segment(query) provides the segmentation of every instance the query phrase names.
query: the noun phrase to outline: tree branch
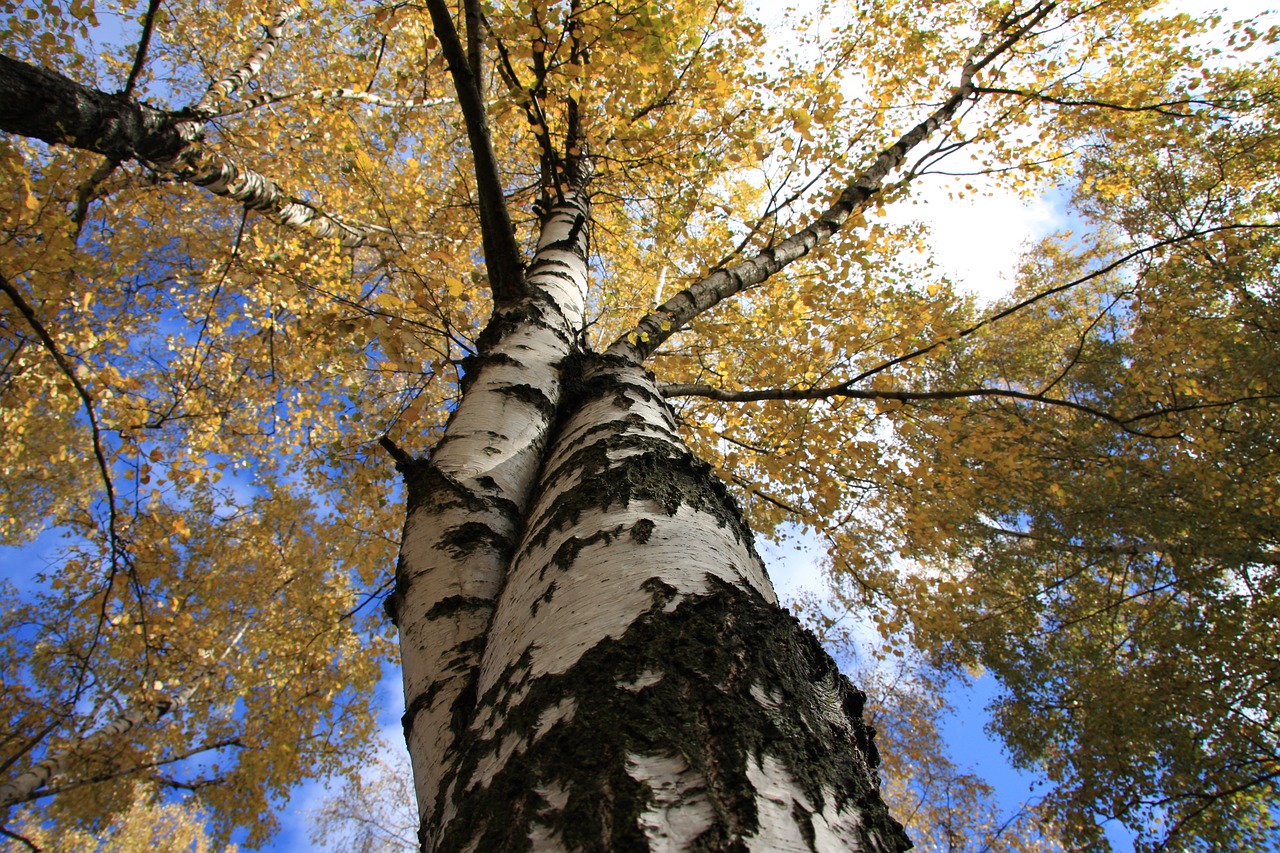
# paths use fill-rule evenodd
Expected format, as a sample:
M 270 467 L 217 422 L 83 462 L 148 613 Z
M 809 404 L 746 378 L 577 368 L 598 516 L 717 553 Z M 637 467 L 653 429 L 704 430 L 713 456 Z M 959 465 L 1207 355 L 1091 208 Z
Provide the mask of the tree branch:
M 216 113 L 215 103 L 218 99 L 227 97 L 233 92 L 242 88 L 257 75 L 273 55 L 277 48 L 284 28 L 290 20 L 301 12 L 299 5 L 290 2 L 266 28 L 263 40 L 240 67 L 226 77 L 213 83 L 202 98 L 189 111 L 198 118 L 208 118 Z
M 1196 819 L 1204 812 L 1217 806 L 1221 800 L 1227 800 L 1235 795 L 1260 786 L 1267 786 L 1274 789 L 1276 780 L 1280 779 L 1280 770 L 1256 774 L 1226 788 L 1220 787 L 1212 791 L 1195 791 L 1185 793 L 1179 796 L 1167 798 L 1160 805 L 1179 800 L 1193 800 L 1197 802 L 1188 812 L 1180 816 L 1170 827 L 1164 838 L 1153 850 L 1162 851 L 1170 849 L 1181 834 L 1185 826 Z
M 486 108 L 480 89 L 482 81 L 474 75 L 445 0 L 426 0 L 435 33 L 447 61 L 466 126 L 477 182 L 482 240 L 491 291 L 496 305 L 513 302 L 524 294 L 523 264 L 506 204 L 501 178 L 491 141 Z
M 1037 5 L 1016 20 L 1006 20 L 978 41 L 962 69 L 958 85 L 948 99 L 925 119 L 876 156 L 872 164 L 852 178 L 836 202 L 804 228 L 751 258 L 715 272 L 676 295 L 643 318 L 635 328 L 609 346 L 607 353 L 642 363 L 663 343 L 695 317 L 722 301 L 750 287 L 759 285 L 791 263 L 807 255 L 826 242 L 859 210 L 863 208 L 878 194 L 887 175 L 902 164 L 909 152 L 952 118 L 961 105 L 975 93 L 974 75 L 1007 50 L 1048 15 L 1056 5 L 1056 0 Z M 1002 33 L 1018 21 L 1022 22 L 995 47 L 983 52 L 988 39 Z
M 134 61 L 124 87 L 119 94 L 123 97 L 129 97 L 132 93 L 145 62 L 152 34 L 154 30 L 155 18 L 160 6 L 161 0 L 150 0 L 143 22 L 143 29 L 135 55 Z
M 32 307 L 4 275 L 0 272 L 0 287 L 38 337 L 58 368 L 72 384 L 81 402 L 90 426 L 92 448 L 107 497 L 108 521 L 108 533 L 112 574 L 116 572 L 121 551 L 118 535 L 117 505 L 113 483 L 102 439 L 102 431 L 97 417 L 95 402 Z
M 1147 542 L 1105 545 L 1089 545 L 980 522 L 976 522 L 973 526 L 996 536 L 1031 541 L 1051 548 L 1085 554 L 1137 557 L 1164 554 L 1189 555 L 1193 556 L 1205 550 L 1183 544 L 1166 542 Z M 1280 566 L 1280 553 L 1252 548 L 1225 555 L 1244 563 L 1272 566 Z M 1211 555 L 1218 559 L 1223 559 L 1224 555 L 1220 553 Z
M 192 675 L 187 686 L 170 696 L 160 696 L 129 707 L 108 723 L 61 749 L 53 751 L 28 769 L 0 787 L 0 810 L 58 792 L 45 788 L 51 779 L 66 770 L 72 760 L 79 756 L 101 749 L 140 726 L 157 722 L 166 715 L 188 704 L 205 678 L 232 652 L 247 630 L 247 622 L 242 625 L 218 657 Z
M 388 454 L 392 457 L 397 469 L 403 470 L 405 466 L 409 466 L 415 461 L 414 457 L 400 447 L 387 434 L 379 437 L 378 442 Z
M 89 206 L 95 198 L 99 197 L 99 191 L 102 185 L 120 165 L 120 161 L 105 157 L 95 168 L 93 172 L 77 189 L 75 205 L 71 217 L 72 221 L 75 225 L 77 237 L 83 227 L 88 212 Z
M 1061 97 L 1030 91 L 990 86 L 974 87 L 977 94 L 1007 95 L 1070 107 L 1092 107 L 1123 112 L 1153 112 L 1179 118 L 1186 118 L 1194 116 L 1194 112 L 1175 110 L 1174 107 L 1221 107 L 1219 103 L 1203 99 L 1186 99 L 1166 101 L 1151 104 L 1129 105 L 1091 99 L 1078 99 Z
M 732 473 L 731 477 L 734 483 L 746 491 L 749 495 L 757 497 L 802 520 L 809 517 L 809 513 L 774 496 L 746 478 Z
M 161 767 L 182 762 L 202 753 L 232 747 L 247 748 L 239 737 L 234 737 L 205 742 L 166 758 L 119 767 L 61 784 L 42 787 L 12 804 L 18 805 L 60 795 L 67 792 L 90 785 L 99 784 L 147 770 L 154 770 Z
M 567 126 L 565 141 L 564 178 L 570 185 L 580 189 L 585 188 L 590 180 L 591 164 L 587 149 L 587 140 L 582 125 L 580 107 L 577 98 L 570 94 L 566 96 Z M 581 38 L 582 31 L 577 17 L 580 10 L 578 0 L 571 0 L 569 21 L 566 25 L 570 34 L 571 46 L 569 63 L 580 70 L 589 63 L 589 53 Z
M 854 385 L 876 374 L 929 353 L 954 341 L 963 339 L 992 324 L 1044 299 L 1093 280 L 1122 266 L 1133 259 L 1165 247 L 1224 231 L 1261 229 L 1270 230 L 1280 228 L 1280 224 L 1266 223 L 1239 223 L 1208 228 L 1164 239 L 1133 250 L 1092 272 L 1063 284 L 1040 292 L 1016 303 L 948 337 L 940 339 L 926 346 L 885 361 L 865 370 L 845 384 Z
M 482 16 L 479 0 L 463 0 L 465 25 L 466 31 L 468 68 L 473 79 L 478 87 L 483 87 L 483 44 L 481 32 L 482 25 Z
M 392 109 L 415 109 L 440 106 L 453 102 L 445 98 L 422 99 L 393 99 L 348 88 L 316 88 L 309 90 L 279 93 L 260 92 L 230 103 L 208 117 L 213 118 L 224 117 L 268 105 L 295 99 L 306 99 L 323 101 L 334 100 L 353 100 L 370 105 Z
M 785 401 L 814 400 L 838 397 L 853 399 L 907 402 L 924 401 L 941 401 L 982 397 L 1000 397 L 1063 407 L 1084 413 L 1124 428 L 1132 421 L 1151 416 L 1147 414 L 1134 418 L 1121 418 L 1111 413 L 1066 399 L 1052 397 L 1038 393 L 988 387 L 935 391 L 899 391 L 850 388 L 850 382 L 834 386 L 819 388 L 784 388 L 732 391 L 701 384 L 672 384 L 660 386 L 660 391 L 665 397 L 696 396 L 724 402 Z
M 1228 400 L 1212 400 L 1159 408 L 1127 416 L 1123 416 L 1063 398 L 1052 397 L 1042 392 L 1024 392 L 1013 389 L 985 387 L 934 391 L 903 391 L 848 388 L 855 380 L 838 385 L 820 388 L 782 388 L 733 391 L 702 384 L 671 384 L 660 386 L 661 393 L 667 398 L 694 396 L 725 402 L 792 401 L 840 398 L 905 402 L 938 401 L 984 397 L 1005 398 L 1067 408 L 1108 422 L 1131 434 L 1155 439 L 1170 438 L 1177 434 L 1160 434 L 1137 429 L 1134 425 L 1144 421 L 1166 416 L 1277 399 L 1277 395 L 1250 395 Z
M 0 825 L 0 834 L 24 845 L 31 851 L 40 851 L 43 849 L 27 838 Z
M 335 238 L 348 247 L 359 246 L 380 229 L 349 224 L 285 193 L 273 180 L 207 148 L 201 140 L 202 129 L 185 114 L 155 109 L 130 98 L 110 95 L 79 84 L 60 74 L 0 55 L 0 130 L 44 141 L 99 153 L 118 161 L 137 160 L 219 196 L 230 198 L 282 225 L 306 231 L 319 238 Z
M 501 39 L 490 33 L 498 55 L 497 70 L 515 99 L 521 106 L 540 150 L 540 166 L 541 202 L 546 209 L 553 205 L 556 168 L 558 158 L 549 134 L 549 124 L 541 103 L 546 73 L 544 57 L 546 43 L 544 39 L 536 39 L 533 46 L 533 60 L 535 79 L 532 85 L 526 87 L 521 81 L 509 53 Z

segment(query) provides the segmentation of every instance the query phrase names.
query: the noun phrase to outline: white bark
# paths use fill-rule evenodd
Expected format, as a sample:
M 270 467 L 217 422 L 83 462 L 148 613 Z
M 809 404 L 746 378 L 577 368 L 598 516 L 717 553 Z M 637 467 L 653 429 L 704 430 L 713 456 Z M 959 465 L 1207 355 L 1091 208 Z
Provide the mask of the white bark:
M 299 14 L 301 10 L 300 6 L 289 3 L 265 29 L 264 38 L 242 65 L 233 72 L 222 79 L 214 82 L 196 105 L 192 108 L 192 112 L 205 119 L 215 114 L 217 101 L 228 97 L 234 92 L 244 88 L 261 70 L 274 54 L 288 22 Z
M 147 161 L 159 171 L 171 173 L 180 180 L 203 188 L 216 195 L 232 199 L 280 224 L 307 232 L 321 239 L 337 239 L 343 246 L 354 247 L 364 244 L 377 229 L 348 224 L 307 204 L 295 201 L 268 177 L 204 146 L 199 137 L 202 130 L 192 122 L 183 122 L 175 128 L 189 141 L 179 151 Z
M 871 734 L 860 721 L 861 700 L 810 637 L 779 607 L 749 532 L 725 491 L 679 440 L 670 411 L 641 367 L 614 359 L 586 356 L 586 369 L 575 381 L 570 414 L 560 425 L 488 631 L 472 717 L 440 782 L 446 794 L 424 835 L 430 850 L 685 850 L 695 843 L 708 850 L 897 851 L 906 841 L 878 799 Z
M 686 848 L 689 839 L 698 837 L 712 826 L 714 819 L 714 806 L 707 797 L 705 780 L 683 757 L 669 755 L 629 755 L 627 773 L 634 779 L 644 784 L 651 794 L 650 804 L 638 819 L 654 853 L 675 853 Z
M 0 811 L 35 798 L 39 790 L 45 786 L 55 777 L 67 771 L 81 757 L 109 746 L 137 727 L 156 721 L 170 710 L 173 705 L 169 700 L 161 698 L 143 705 L 134 706 L 102 727 L 67 747 L 53 751 L 46 757 L 0 787 Z
M 542 462 L 560 391 L 562 366 L 577 338 L 582 322 L 587 281 L 585 201 L 574 198 L 549 213 L 527 281 L 531 296 L 494 317 L 492 333 L 467 378 L 469 385 L 430 461 L 407 473 L 410 495 L 392 610 L 399 624 L 406 706 L 405 729 L 415 774 L 415 790 L 424 824 L 433 821 L 443 776 L 454 759 L 454 719 L 467 711 L 480 650 L 528 501 Z
M 642 586 L 657 579 L 672 586 L 679 596 L 705 593 L 710 576 L 752 589 L 773 604 L 777 598 L 751 543 L 717 516 L 683 505 L 671 513 L 651 500 L 585 508 L 573 526 L 553 529 L 556 508 L 582 486 L 583 476 L 609 480 L 613 470 L 585 473 L 575 467 L 575 457 L 589 446 L 593 429 L 598 442 L 629 438 L 673 443 L 674 450 L 682 451 L 670 411 L 660 397 L 639 393 L 624 386 L 617 391 L 629 404 L 624 408 L 613 398 L 592 402 L 567 422 L 547 463 L 544 488 L 530 514 L 529 534 L 514 563 L 494 622 L 479 685 L 481 696 L 496 685 L 506 670 L 527 654 L 527 680 L 568 670 L 584 652 L 608 637 L 619 637 L 652 603 L 652 594 Z M 615 548 L 612 541 L 635 530 L 644 521 L 648 525 L 647 541 L 644 548 Z M 640 367 L 628 366 L 614 372 L 612 378 L 635 384 L 637 390 L 653 386 Z M 572 585 L 564 583 L 555 561 L 567 546 L 574 549 Z M 638 446 L 604 450 L 611 462 L 620 463 L 643 452 Z M 590 542 L 576 548 L 571 540 Z M 616 429 L 600 431 L 611 423 Z
M 279 103 L 290 100 L 313 100 L 327 103 L 346 100 L 355 101 L 375 107 L 410 110 L 449 105 L 452 101 L 444 98 L 422 99 L 393 99 L 348 88 L 317 88 L 304 91 L 279 93 L 261 92 L 250 95 L 219 109 L 212 117 L 225 116 L 247 111 L 269 104 Z
M 548 213 L 520 303 L 500 306 L 467 373 L 464 395 L 429 463 L 402 462 L 409 490 L 407 519 L 391 612 L 400 626 L 407 709 L 404 725 L 413 763 L 424 851 L 770 849 L 899 851 L 907 842 L 879 799 L 873 733 L 861 722 L 861 697 L 820 647 L 778 603 L 748 529 L 727 490 L 680 440 L 672 414 L 650 374 L 632 360 L 581 350 L 587 276 L 585 203 L 571 200 Z

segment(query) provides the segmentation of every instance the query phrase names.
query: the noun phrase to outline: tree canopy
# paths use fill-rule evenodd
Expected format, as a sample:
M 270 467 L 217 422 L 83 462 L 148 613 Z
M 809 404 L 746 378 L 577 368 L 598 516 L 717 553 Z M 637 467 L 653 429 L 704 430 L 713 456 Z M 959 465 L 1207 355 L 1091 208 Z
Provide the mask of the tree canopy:
M 5 796 L 68 832 L 124 825 L 175 791 L 209 814 L 215 843 L 269 839 L 272 811 L 302 779 L 357 775 L 375 744 L 371 695 L 396 631 L 382 613 L 405 509 L 392 463 L 438 439 L 465 390 L 494 307 L 515 294 L 546 203 L 587 169 L 592 222 L 586 345 L 648 361 L 692 448 L 736 492 L 757 534 L 811 536 L 825 548 L 835 600 L 877 624 L 890 651 L 943 674 L 988 670 L 1000 680 L 995 727 L 1018 763 L 1044 773 L 1052 784 L 1038 817 L 1067 848 L 1103 848 L 1100 820 L 1119 819 L 1153 850 L 1251 849 L 1275 842 L 1273 806 L 1280 769 L 1277 543 L 1280 344 L 1277 27 L 1139 1 L 824 2 L 770 31 L 737 2 L 542 0 L 254 3 L 5 0 L 0 48 L 0 538 L 48 556 L 10 572 L 0 619 L 0 785 L 35 771 L 40 783 Z M 938 191 L 1064 193 L 1075 228 L 1027 247 L 1010 294 L 992 305 L 973 298 L 939 271 L 925 226 L 885 214 Z M 887 738 L 927 758 L 929 702 L 905 692 Z

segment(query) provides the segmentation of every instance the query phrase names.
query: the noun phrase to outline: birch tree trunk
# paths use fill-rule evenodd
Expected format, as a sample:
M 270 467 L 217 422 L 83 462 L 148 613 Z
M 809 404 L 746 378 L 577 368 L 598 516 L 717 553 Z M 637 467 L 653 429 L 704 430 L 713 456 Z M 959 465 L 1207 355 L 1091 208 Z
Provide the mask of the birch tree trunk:
M 408 515 L 391 611 L 400 626 L 406 695 L 405 727 L 415 774 L 424 851 L 593 850 L 899 851 L 911 846 L 879 798 L 874 733 L 861 720 L 863 699 L 822 649 L 778 603 L 750 532 L 726 487 L 685 447 L 651 374 L 629 358 L 591 353 L 580 344 L 588 219 L 585 204 L 572 198 L 547 216 L 539 251 L 526 277 L 531 296 L 497 315 L 485 338 L 463 399 L 430 461 L 402 462 L 409 490 Z

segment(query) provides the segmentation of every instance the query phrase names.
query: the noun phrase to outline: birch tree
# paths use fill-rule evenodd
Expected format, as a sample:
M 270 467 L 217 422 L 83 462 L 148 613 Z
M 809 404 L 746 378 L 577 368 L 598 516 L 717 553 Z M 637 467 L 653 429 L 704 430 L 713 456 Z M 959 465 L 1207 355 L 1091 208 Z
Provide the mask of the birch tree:
M 1082 174 L 1093 190 L 1117 184 L 1079 157 L 1103 134 L 1143 127 L 1158 146 L 1265 123 L 1274 88 L 1266 62 L 1245 76 L 1199 74 L 1220 19 L 1194 19 L 1139 2 L 850 3 L 798 22 L 787 54 L 736 3 L 308 3 L 269 9 L 239 2 L 107 7 L 77 2 L 10 8 L 0 72 L 6 238 L 0 253 L 5 358 L 4 531 L 12 542 L 60 529 L 69 552 L 47 571 L 50 605 L 69 628 L 29 645 L 58 665 L 14 664 L 5 681 L 22 700 L 4 762 L 15 770 L 62 749 L 65 783 L 31 791 L 88 822 L 109 820 L 134 784 L 193 791 L 226 835 L 302 776 L 356 771 L 371 737 L 365 705 L 390 628 L 368 604 L 380 598 L 397 637 L 423 850 L 906 850 L 909 840 L 880 798 L 874 730 L 862 719 L 865 697 L 777 599 L 754 539 L 801 525 L 827 540 L 841 576 L 868 591 L 887 588 L 897 542 L 906 556 L 931 557 L 928 512 L 972 491 L 964 475 L 905 492 L 901 475 L 947 452 L 942 424 L 976 401 L 1011 406 L 1013 424 L 993 422 L 990 449 L 1080 420 L 1122 431 L 1136 420 L 1105 392 L 1061 391 L 1093 362 L 1034 357 L 1043 340 L 1015 340 L 1018 380 L 992 384 L 976 343 L 1032 317 L 1050 295 L 1080 292 L 1102 274 L 1051 268 L 1011 305 L 985 313 L 930 267 L 923 229 L 877 221 L 965 152 L 988 186 L 1031 192 Z M 1153 239 L 1133 228 L 1101 263 L 1108 270 L 1168 247 L 1275 228 L 1261 207 L 1218 210 Z M 76 744 L 169 684 L 199 678 L 204 714 L 149 715 L 117 752 Z M 907 595 L 935 581 L 927 571 L 868 601 L 890 634 L 915 620 L 943 643 L 956 623 Z M 123 47 L 97 44 L 109 14 L 139 36 Z M 1275 37 L 1250 25 L 1233 36 L 1248 50 Z M 211 668 L 206 656 L 231 636 L 237 649 Z M 1221 409 L 1272 398 L 1240 392 Z M 1146 422 L 1186 410 L 1158 406 Z

